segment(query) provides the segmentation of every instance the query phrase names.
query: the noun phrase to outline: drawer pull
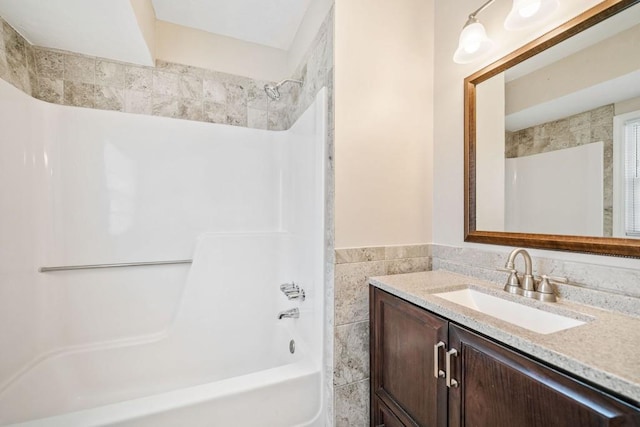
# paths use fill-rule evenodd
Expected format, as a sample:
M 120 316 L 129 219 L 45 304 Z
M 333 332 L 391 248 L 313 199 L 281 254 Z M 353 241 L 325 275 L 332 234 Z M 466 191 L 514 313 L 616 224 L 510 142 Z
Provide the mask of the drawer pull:
M 439 349 L 442 348 L 446 348 L 446 344 L 441 341 L 434 345 L 434 377 L 436 378 L 440 378 L 445 377 L 445 373 L 444 371 L 439 369 Z
M 455 388 L 459 385 L 458 381 L 452 378 L 451 373 L 451 357 L 459 355 L 457 349 L 450 349 L 446 354 L 446 386 L 450 388 Z

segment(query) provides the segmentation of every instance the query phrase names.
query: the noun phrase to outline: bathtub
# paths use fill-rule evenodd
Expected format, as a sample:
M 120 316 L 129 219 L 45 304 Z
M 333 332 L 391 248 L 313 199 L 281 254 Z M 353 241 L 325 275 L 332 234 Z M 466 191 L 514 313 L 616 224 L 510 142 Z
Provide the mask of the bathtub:
M 321 360 L 317 356 L 320 342 L 304 332 L 321 324 L 315 290 L 308 281 L 306 301 L 288 301 L 278 287 L 290 273 L 290 251 L 295 245 L 295 236 L 282 233 L 208 233 L 200 237 L 176 315 L 170 327 L 158 334 L 119 341 L 113 341 L 63 350 L 45 355 L 33 362 L 9 382 L 0 393 L 0 423 L 25 427 L 154 426 L 264 426 L 285 427 L 318 425 L 322 406 Z M 291 307 L 299 307 L 300 319 L 278 319 L 278 312 Z
M 322 405 L 321 360 L 317 357 L 320 341 L 304 335 L 304 331 L 319 325 L 321 313 L 315 303 L 317 295 L 312 286 L 308 286 L 306 301 L 288 301 L 278 287 L 290 273 L 288 258 L 296 238 L 284 233 L 209 233 L 201 236 L 175 318 L 168 329 L 155 335 L 78 347 L 44 355 L 13 378 L 0 393 L 0 423 L 25 427 L 154 426 L 318 426 Z M 300 319 L 277 319 L 279 311 L 299 306 Z
M 184 426 L 256 426 L 271 427 L 296 426 L 321 427 L 319 401 L 308 397 L 317 395 L 321 386 L 321 373 L 314 364 L 303 361 L 275 368 L 192 387 L 182 388 L 178 390 L 100 407 L 14 425 L 22 427 L 125 426 L 137 427 Z

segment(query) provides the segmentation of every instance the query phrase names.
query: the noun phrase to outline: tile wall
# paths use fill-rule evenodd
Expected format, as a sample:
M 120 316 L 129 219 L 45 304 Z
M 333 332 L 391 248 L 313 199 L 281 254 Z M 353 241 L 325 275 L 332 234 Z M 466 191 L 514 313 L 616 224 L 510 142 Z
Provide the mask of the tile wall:
M 604 152 L 603 165 L 604 169 L 603 182 L 604 197 L 603 206 L 603 230 L 604 236 L 612 236 L 613 232 L 613 131 L 614 105 L 610 104 L 562 119 L 538 125 L 513 132 L 506 132 L 505 145 L 505 158 L 514 158 L 563 149 L 601 141 L 604 143 Z
M 431 270 L 431 254 L 429 245 L 413 245 L 409 246 L 375 247 L 367 248 L 341 249 L 335 250 L 335 299 L 334 356 L 333 379 L 335 399 L 335 427 L 364 427 L 369 425 L 369 294 L 368 277 Z
M 333 19 L 331 13 L 324 23 L 295 74 L 296 78 L 305 78 L 304 88 L 286 86 L 281 99 L 277 101 L 268 98 L 262 87 L 268 82 L 196 67 L 158 60 L 155 67 L 146 67 L 68 52 L 32 46 L 6 22 L 0 19 L 0 77 L 32 96 L 47 102 L 66 105 L 209 122 L 261 129 L 278 130 L 288 129 L 312 102 L 319 89 L 328 84 L 333 66 L 332 41 Z
M 619 267 L 550 258 L 532 256 L 534 274 L 539 275 L 544 274 L 565 277 L 570 281 L 568 285 L 554 284 L 560 296 L 581 303 L 618 311 L 640 317 L 640 269 Z M 506 274 L 495 269 L 504 266 L 511 250 L 497 247 L 493 250 L 432 245 L 431 249 L 433 270 L 442 269 L 502 284 L 506 282 Z M 519 257 L 516 261 L 516 267 L 522 272 L 524 262 Z

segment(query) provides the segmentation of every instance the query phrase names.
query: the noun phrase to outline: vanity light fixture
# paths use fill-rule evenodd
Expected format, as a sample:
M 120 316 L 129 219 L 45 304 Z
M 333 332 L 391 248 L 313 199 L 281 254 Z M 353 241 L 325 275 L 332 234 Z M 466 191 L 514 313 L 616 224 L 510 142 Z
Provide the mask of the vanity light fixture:
M 477 15 L 483 11 L 497 0 L 488 0 L 470 15 L 461 32 L 458 47 L 454 54 L 453 60 L 457 63 L 462 64 L 467 64 L 481 58 L 491 50 L 494 44 L 487 35 L 484 27 L 477 18 Z M 545 19 L 556 10 L 560 0 L 513 0 L 513 5 L 511 11 L 505 21 L 504 25 L 507 30 L 516 30 L 528 27 Z
M 558 0 L 513 0 L 513 6 L 504 23 L 505 30 L 517 30 L 522 29 L 543 21 L 555 11 L 559 4 Z

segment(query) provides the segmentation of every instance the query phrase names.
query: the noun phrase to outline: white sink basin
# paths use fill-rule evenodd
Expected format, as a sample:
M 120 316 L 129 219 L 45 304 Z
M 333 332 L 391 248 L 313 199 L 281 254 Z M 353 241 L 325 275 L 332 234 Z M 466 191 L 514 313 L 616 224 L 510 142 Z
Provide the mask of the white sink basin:
M 548 312 L 490 295 L 469 288 L 461 290 L 433 294 L 433 295 L 491 316 L 535 332 L 542 334 L 548 334 L 582 325 L 583 321 Z

